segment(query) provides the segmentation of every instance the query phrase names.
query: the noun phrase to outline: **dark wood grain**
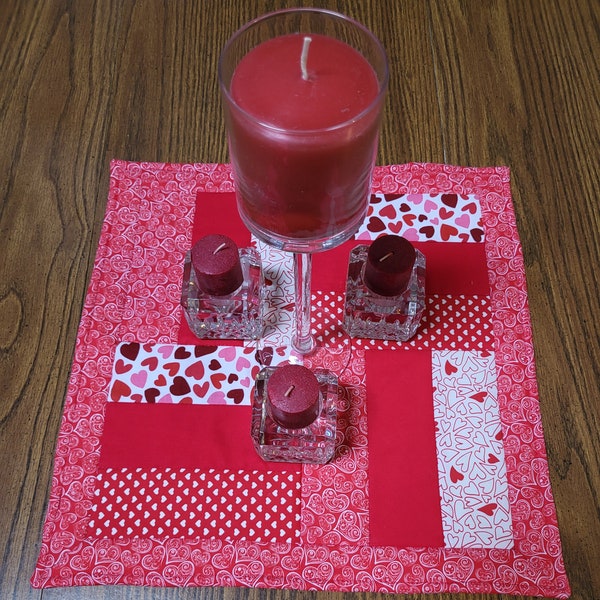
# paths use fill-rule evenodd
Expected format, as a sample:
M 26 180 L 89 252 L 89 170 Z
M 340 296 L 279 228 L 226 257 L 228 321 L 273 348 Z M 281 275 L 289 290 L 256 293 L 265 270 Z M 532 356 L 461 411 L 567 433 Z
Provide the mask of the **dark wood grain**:
M 0 599 L 112 599 L 295 600 L 299 598 L 380 600 L 379 594 L 296 593 L 264 590 L 115 588 L 32 590 L 30 586 L 51 479 L 52 461 L 77 328 L 105 208 L 109 159 L 185 162 L 226 162 L 227 152 L 217 82 L 217 55 L 231 33 L 250 18 L 287 4 L 326 6 L 353 16 L 377 33 L 388 51 L 391 65 L 390 95 L 381 136 L 379 164 L 425 161 L 467 165 L 509 165 L 512 170 L 512 190 L 526 263 L 542 412 L 550 467 L 568 573 L 576 600 L 600 598 L 600 330 L 600 217 L 598 194 L 600 135 L 600 4 L 595 0 L 424 0 L 284 2 L 249 0 L 97 0 L 0 1 L 0 549 Z

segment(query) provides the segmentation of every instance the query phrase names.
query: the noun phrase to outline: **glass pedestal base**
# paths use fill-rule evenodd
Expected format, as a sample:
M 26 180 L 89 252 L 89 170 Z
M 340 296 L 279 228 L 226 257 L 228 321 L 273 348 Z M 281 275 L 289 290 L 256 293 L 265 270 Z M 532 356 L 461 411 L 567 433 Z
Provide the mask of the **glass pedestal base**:
M 287 429 L 278 424 L 271 415 L 267 390 L 267 382 L 277 367 L 265 367 L 257 376 L 254 390 L 252 410 L 251 435 L 257 452 L 264 460 L 284 462 L 326 464 L 335 454 L 337 422 L 337 411 L 336 402 L 338 395 L 338 378 L 326 369 L 314 369 L 320 388 L 320 405 L 317 418 L 308 426 L 301 429 Z

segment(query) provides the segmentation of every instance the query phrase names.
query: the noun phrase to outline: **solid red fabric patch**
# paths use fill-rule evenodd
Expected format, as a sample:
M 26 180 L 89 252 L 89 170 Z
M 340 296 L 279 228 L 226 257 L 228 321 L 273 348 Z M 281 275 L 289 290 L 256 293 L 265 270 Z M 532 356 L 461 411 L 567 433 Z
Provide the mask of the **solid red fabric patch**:
M 314 295 L 315 291 L 345 293 L 349 255 L 353 247 L 365 242 L 351 240 L 335 248 L 322 252 L 313 254 L 311 287 Z
M 435 423 L 433 410 L 431 352 L 423 350 L 380 351 L 366 351 L 367 399 L 369 463 L 370 546 L 421 547 L 444 547 L 436 452 Z M 368 385 L 375 380 L 377 385 Z
M 299 471 L 299 466 L 286 463 L 267 463 L 259 457 L 253 446 L 250 434 L 251 407 L 243 406 L 168 404 L 107 403 L 99 468 L 178 468 L 254 470 L 276 470 Z
M 196 207 L 192 232 L 192 245 L 204 235 L 215 234 L 221 234 L 226 235 L 233 239 L 239 247 L 246 247 L 250 245 L 251 235 L 239 216 L 235 192 L 198 192 L 196 199 Z M 207 219 L 206 215 L 211 215 Z
M 446 295 L 489 295 L 490 285 L 484 243 L 477 243 L 412 242 L 425 255 L 427 267 L 426 278 L 426 290 L 428 296 L 433 294 Z M 352 240 L 336 248 L 313 255 L 312 289 L 327 292 L 345 293 L 349 254 L 352 248 L 361 244 L 369 245 L 369 242 Z
M 414 242 L 414 246 L 424 254 L 426 259 L 426 291 L 427 295 L 437 294 L 442 295 L 489 295 L 490 289 L 489 277 L 485 251 L 485 244 L 479 243 Z

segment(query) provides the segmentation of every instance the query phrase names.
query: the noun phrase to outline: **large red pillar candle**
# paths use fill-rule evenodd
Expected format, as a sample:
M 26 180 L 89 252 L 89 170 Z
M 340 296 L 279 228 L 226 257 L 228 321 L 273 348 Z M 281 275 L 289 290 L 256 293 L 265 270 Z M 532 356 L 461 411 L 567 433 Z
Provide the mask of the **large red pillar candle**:
M 271 376 L 267 384 L 267 394 L 273 419 L 282 426 L 291 429 L 298 429 L 306 427 L 315 420 L 319 412 L 320 387 L 316 376 L 307 368 L 301 365 L 293 364 L 287 364 L 277 368 Z
M 349 237 L 364 218 L 368 202 L 372 171 L 376 157 L 379 123 L 387 77 L 387 69 L 383 81 L 363 55 L 343 41 L 321 34 L 293 33 L 274 37 L 250 49 L 237 64 L 229 85 L 225 82 L 225 103 L 231 158 L 235 176 L 240 214 L 253 233 L 270 243 L 292 250 L 310 251 L 332 246 Z
M 191 253 L 191 259 L 198 285 L 203 292 L 215 296 L 222 296 L 230 294 L 240 287 L 243 281 L 243 274 L 237 246 L 233 240 L 226 236 L 218 234 L 211 234 L 200 239 L 193 247 Z
M 231 94 L 238 106 L 262 122 L 287 131 L 316 130 L 333 127 L 354 118 L 367 108 L 376 96 L 378 89 L 377 78 L 371 66 L 358 52 L 344 42 L 322 35 L 289 34 L 268 40 L 252 50 L 238 64 L 231 83 Z M 305 78 L 302 67 L 303 51 L 306 59 Z

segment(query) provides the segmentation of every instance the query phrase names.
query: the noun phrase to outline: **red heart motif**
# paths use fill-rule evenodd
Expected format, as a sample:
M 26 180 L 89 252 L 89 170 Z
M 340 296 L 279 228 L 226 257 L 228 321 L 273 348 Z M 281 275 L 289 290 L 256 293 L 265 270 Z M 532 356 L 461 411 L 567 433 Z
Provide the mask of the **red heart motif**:
M 400 198 L 404 195 L 402 194 L 395 194 L 389 193 L 391 194 L 385 194 L 384 197 L 386 201 L 392 201 Z M 377 198 L 377 201 L 379 201 L 379 198 Z M 374 197 L 375 196 L 372 196 L 372 200 Z
M 137 403 L 142 401 L 143 400 L 143 396 L 140 394 L 132 394 L 131 399 L 132 401 Z
M 450 220 L 450 218 L 454 215 L 454 211 L 452 210 L 448 210 L 444 207 L 441 207 L 439 212 L 439 216 L 444 220 Z
M 149 388 L 144 391 L 144 396 L 147 402 L 150 403 L 155 403 L 156 399 L 159 395 L 159 390 L 155 388 Z
M 374 216 L 369 219 L 367 226 L 367 230 L 374 232 L 380 232 L 385 230 L 385 225 L 379 217 Z
M 189 352 L 185 347 L 179 346 L 175 351 L 174 357 L 180 360 L 188 358 L 191 356 L 191 352 Z
M 475 228 L 470 230 L 470 232 L 473 238 L 476 242 L 481 242 L 481 241 L 483 237 L 484 233 L 483 229 Z
M 446 361 L 445 366 L 445 371 L 447 375 L 451 375 L 457 372 L 458 368 L 449 361 Z
M 472 214 L 475 214 L 477 211 L 477 206 L 475 202 L 468 203 L 470 204 L 465 205 L 463 210 Z
M 411 213 L 412 214 L 407 214 L 403 215 L 402 219 L 408 226 L 412 227 L 414 224 L 416 217 L 416 215 Z
M 482 403 L 484 402 L 488 392 L 482 391 L 471 395 L 470 397 L 478 402 Z
M 478 509 L 479 511 L 484 513 L 488 515 L 488 516 L 492 516 L 495 510 L 498 506 L 497 503 L 490 503 L 488 504 L 483 506 Z
M 178 372 L 180 367 L 180 363 L 172 362 L 170 363 L 165 363 L 164 367 L 167 371 L 169 373 L 170 377 L 174 377 Z
M 488 463 L 493 464 L 497 464 L 499 461 L 500 463 L 499 458 L 494 455 L 490 453 L 488 455 Z
M 419 229 L 419 232 L 426 236 L 428 239 L 434 236 L 435 230 L 433 226 L 424 226 Z
M 151 356 L 146 358 L 141 362 L 142 366 L 144 366 L 148 367 L 150 371 L 154 371 L 157 368 L 158 364 L 158 358 L 154 356 Z
M 122 359 L 118 359 L 115 363 L 115 370 L 117 374 L 123 374 L 127 372 L 133 368 L 134 367 L 130 364 L 126 364 Z
M 503 433 L 501 429 L 496 435 L 495 438 L 496 440 L 501 441 L 503 438 Z
M 409 212 L 413 209 L 412 208 L 409 204 L 405 203 L 402 203 L 399 208 L 400 211 L 404 213 Z
M 193 391 L 199 399 L 205 396 L 209 388 L 209 383 L 210 382 L 206 381 L 201 385 L 197 384 L 193 384 Z
M 442 194 L 441 199 L 442 203 L 452 208 L 456 208 L 458 202 L 458 198 L 456 194 Z
M 458 230 L 456 227 L 443 223 L 441 226 L 441 237 L 443 241 L 447 241 L 453 236 L 458 235 Z
M 131 388 L 127 384 L 120 380 L 116 380 L 113 384 L 111 391 L 111 399 L 115 402 L 119 402 L 122 397 L 131 395 Z
M 396 209 L 392 204 L 389 204 L 385 206 L 380 210 L 380 216 L 385 217 L 391 219 L 395 219 L 397 214 Z
M 463 480 L 464 480 L 464 474 L 458 471 L 453 467 L 451 467 L 450 474 L 450 478 L 453 484 Z
M 388 226 L 390 230 L 391 231 L 396 234 L 400 232 L 403 227 L 403 225 L 401 221 L 397 221 L 399 222 L 390 222 Z
M 193 363 L 186 368 L 185 373 L 186 377 L 191 377 L 197 380 L 201 380 L 204 376 L 205 369 L 203 363 L 200 361 L 196 361 L 198 362 Z
M 191 391 L 188 383 L 186 379 L 182 376 L 178 376 L 174 378 L 173 383 L 169 388 L 170 393 L 177 396 L 182 396 L 189 393 Z
M 154 385 L 158 386 L 162 386 L 166 385 L 167 382 L 165 376 L 161 373 L 154 382 Z
M 179 400 L 179 404 L 193 404 L 193 401 L 191 397 L 187 396 Z
M 239 378 L 237 374 L 235 373 L 230 373 L 228 377 L 227 378 L 228 383 L 230 384 L 238 380 Z
M 221 363 L 216 359 L 212 359 L 208 366 L 210 367 L 208 368 L 214 371 L 217 370 L 221 368 Z
M 221 387 L 222 382 L 226 379 L 226 375 L 223 373 L 215 373 L 211 374 L 210 379 L 215 388 L 220 389 Z
M 269 366 L 271 364 L 273 356 L 273 347 L 267 347 L 261 350 L 257 350 L 255 360 L 259 363 Z
M 233 400 L 235 404 L 239 404 L 243 401 L 244 397 L 244 391 L 241 389 L 232 389 L 234 390 L 230 390 L 227 394 L 227 397 Z
M 197 358 L 213 353 L 217 350 L 217 347 L 213 346 L 206 346 L 198 345 L 194 347 L 194 354 Z
M 460 240 L 464 242 L 468 242 L 470 238 L 469 234 L 464 233 L 460 233 L 459 236 Z
M 137 342 L 133 342 L 129 343 L 123 343 L 120 348 L 121 354 L 126 358 L 133 361 L 137 358 L 140 348 L 140 344 Z

